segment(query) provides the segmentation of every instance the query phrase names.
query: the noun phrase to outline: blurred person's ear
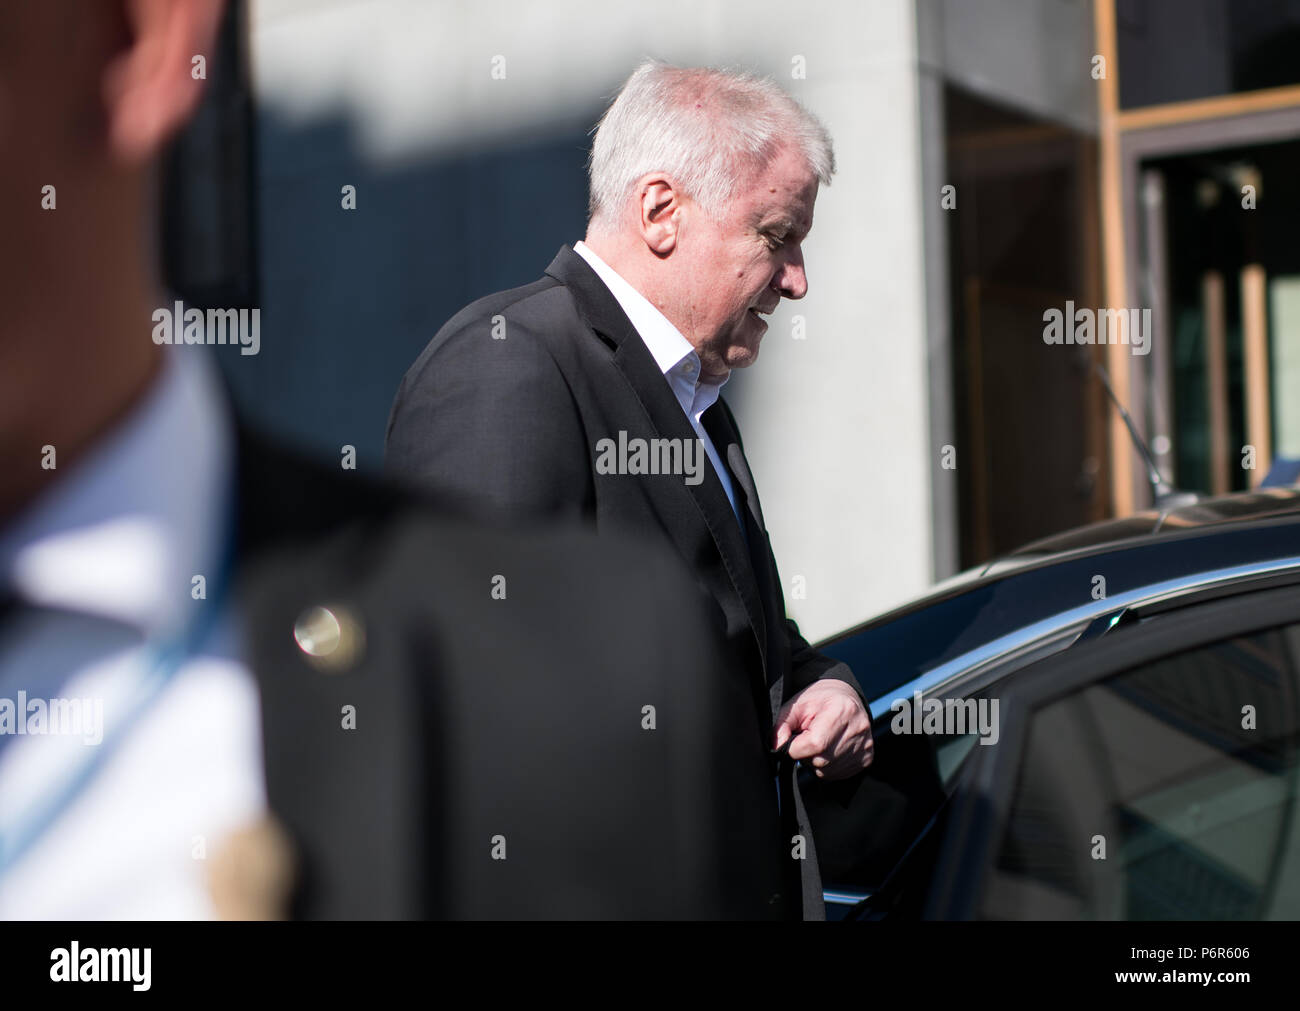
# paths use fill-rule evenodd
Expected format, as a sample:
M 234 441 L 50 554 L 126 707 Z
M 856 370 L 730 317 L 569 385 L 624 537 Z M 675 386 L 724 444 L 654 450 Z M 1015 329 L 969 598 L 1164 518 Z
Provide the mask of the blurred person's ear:
M 213 63 L 213 48 L 224 0 L 119 0 L 126 31 L 121 48 L 110 57 L 103 77 L 103 97 L 107 126 L 107 140 L 112 158 L 130 166 L 151 160 L 195 110 L 205 82 L 197 67 Z

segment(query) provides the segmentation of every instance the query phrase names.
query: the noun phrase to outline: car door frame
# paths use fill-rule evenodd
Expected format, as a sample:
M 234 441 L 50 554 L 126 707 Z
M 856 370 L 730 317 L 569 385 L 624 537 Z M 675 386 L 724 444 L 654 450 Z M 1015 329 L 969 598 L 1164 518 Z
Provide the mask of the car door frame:
M 929 919 L 971 919 L 977 916 L 995 849 L 1005 829 L 1027 743 L 1030 718 L 1039 709 L 1082 688 L 1150 662 L 1227 639 L 1300 622 L 1300 585 L 1290 584 L 1192 604 L 1173 610 L 1161 606 L 1148 625 L 1141 623 L 1141 608 L 1135 608 L 1138 623 L 1084 645 L 1040 660 L 1009 675 L 1000 688 L 1000 745 L 977 751 L 954 796 L 923 914 Z

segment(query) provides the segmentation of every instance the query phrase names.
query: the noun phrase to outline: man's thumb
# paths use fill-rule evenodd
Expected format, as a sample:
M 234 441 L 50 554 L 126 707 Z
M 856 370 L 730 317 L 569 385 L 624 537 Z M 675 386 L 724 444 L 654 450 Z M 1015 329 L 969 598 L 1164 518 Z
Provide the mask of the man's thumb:
M 794 729 L 792 717 L 793 707 L 787 706 L 778 714 L 777 721 L 774 731 L 774 749 L 778 750 L 790 740 L 794 733 Z

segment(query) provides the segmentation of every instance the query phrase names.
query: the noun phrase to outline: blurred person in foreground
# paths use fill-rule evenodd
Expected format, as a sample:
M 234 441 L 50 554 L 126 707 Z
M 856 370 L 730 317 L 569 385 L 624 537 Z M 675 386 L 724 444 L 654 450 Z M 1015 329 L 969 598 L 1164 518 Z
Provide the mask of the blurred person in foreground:
M 238 424 L 209 355 L 227 350 L 154 343 L 155 309 L 173 304 L 152 258 L 158 156 L 200 97 L 190 61 L 210 50 L 221 11 L 215 0 L 45 0 L 0 6 L 0 196 L 4 203 L 0 253 L 0 741 L 0 917 L 15 919 L 767 916 L 763 874 L 741 846 L 748 826 L 723 824 L 720 798 L 746 786 L 737 746 L 717 726 L 734 702 L 710 673 L 717 660 L 690 578 L 648 551 L 578 533 L 514 533 L 443 519 L 409 497 L 285 455 Z M 54 210 L 42 206 L 45 185 L 58 191 Z
M 539 281 L 486 297 L 463 310 L 442 328 L 404 377 L 390 415 L 386 459 L 391 474 L 444 489 L 464 501 L 513 516 L 580 518 L 605 532 L 633 530 L 684 560 L 707 591 L 709 616 L 726 638 L 731 679 L 750 693 L 749 704 L 730 715 L 733 726 L 746 726 L 751 750 L 782 749 L 830 781 L 856 778 L 872 761 L 874 745 L 866 702 L 848 666 L 814 650 L 786 614 L 779 576 L 735 418 L 719 395 L 732 370 L 753 364 L 770 315 L 782 298 L 801 299 L 807 290 L 803 255 L 818 189 L 835 171 L 831 142 L 823 124 L 772 82 L 748 74 L 646 61 L 631 75 L 597 127 L 590 162 L 590 218 L 585 241 L 562 248 Z M 787 911 L 818 919 L 824 912 L 812 838 L 791 762 L 771 762 L 779 786 L 735 799 L 732 809 L 763 822 L 753 845 L 783 867 Z

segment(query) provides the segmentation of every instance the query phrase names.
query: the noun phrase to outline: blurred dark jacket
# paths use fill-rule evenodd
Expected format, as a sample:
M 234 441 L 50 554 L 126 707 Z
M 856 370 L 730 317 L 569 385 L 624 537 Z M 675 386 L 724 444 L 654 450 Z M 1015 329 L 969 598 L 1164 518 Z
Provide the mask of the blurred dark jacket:
M 448 519 L 415 497 L 301 461 L 240 433 L 237 589 L 245 621 L 248 659 L 260 685 L 269 805 L 292 841 L 298 872 L 290 913 L 303 918 L 699 918 L 772 916 L 773 867 L 750 843 L 758 824 L 745 799 L 753 787 L 752 728 L 729 718 L 748 703 L 744 686 L 715 676 L 722 660 L 697 587 L 673 560 L 647 548 L 578 531 L 519 531 Z M 352 657 L 350 663 L 309 656 L 294 639 L 295 622 L 316 606 L 342 617 Z M 356 729 L 340 731 L 343 706 L 355 706 Z M 504 577 L 505 599 L 492 596 L 495 577 Z

